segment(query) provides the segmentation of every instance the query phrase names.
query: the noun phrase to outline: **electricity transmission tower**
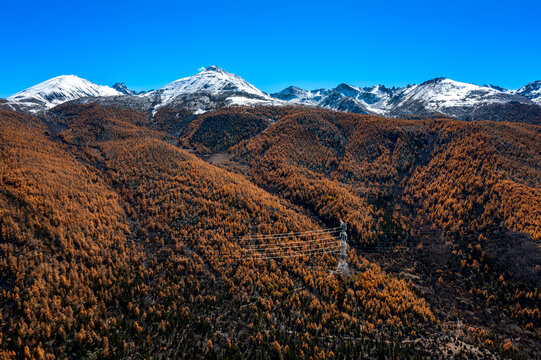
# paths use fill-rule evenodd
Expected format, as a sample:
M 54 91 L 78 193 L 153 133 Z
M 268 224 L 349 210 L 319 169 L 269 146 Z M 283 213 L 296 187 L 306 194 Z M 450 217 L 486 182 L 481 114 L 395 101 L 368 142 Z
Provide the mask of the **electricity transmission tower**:
M 347 228 L 347 224 L 341 220 L 340 225 L 341 232 L 340 233 L 340 244 L 337 269 L 336 268 L 336 272 L 341 273 L 345 273 L 349 272 L 348 260 L 348 256 L 347 252 L 348 248 L 347 241 L 347 234 L 346 232 Z

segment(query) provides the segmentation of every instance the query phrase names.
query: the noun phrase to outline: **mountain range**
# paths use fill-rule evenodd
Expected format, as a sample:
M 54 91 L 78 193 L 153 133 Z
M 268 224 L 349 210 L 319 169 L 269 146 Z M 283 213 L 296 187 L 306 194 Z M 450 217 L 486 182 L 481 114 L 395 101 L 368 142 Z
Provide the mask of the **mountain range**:
M 123 83 L 116 83 L 111 87 L 94 84 L 87 80 L 73 75 L 58 76 L 17 93 L 0 102 L 0 107 L 38 114 L 64 102 L 72 101 L 83 103 L 97 102 L 103 105 L 114 105 L 131 108 L 153 114 L 160 108 L 169 107 L 176 109 L 187 108 L 197 113 L 201 113 L 232 105 L 246 106 L 259 105 L 295 105 L 317 107 L 346 112 L 394 117 L 424 117 L 445 116 L 463 120 L 485 120 L 492 119 L 496 111 L 499 115 L 498 120 L 513 121 L 517 113 L 526 114 L 527 122 L 541 123 L 541 81 L 534 81 L 517 90 L 510 90 L 492 85 L 478 85 L 460 82 L 445 78 L 437 78 L 418 84 L 389 88 L 382 85 L 367 87 L 358 87 L 343 83 L 332 89 L 307 90 L 292 86 L 273 94 L 266 94 L 239 76 L 230 73 L 216 66 L 203 68 L 195 75 L 177 80 L 157 90 L 137 92 L 131 90 Z
M 294 103 L 319 106 L 331 109 L 357 113 L 386 115 L 393 117 L 417 115 L 445 114 L 454 117 L 463 118 L 481 106 L 497 103 L 505 103 L 516 102 L 526 104 L 541 104 L 540 81 L 533 82 L 515 91 L 489 85 L 481 86 L 459 82 L 445 78 L 437 78 L 418 85 L 410 85 L 400 88 L 388 88 L 382 85 L 361 88 L 343 83 L 332 89 L 321 89 L 310 91 L 291 86 L 271 96 Z

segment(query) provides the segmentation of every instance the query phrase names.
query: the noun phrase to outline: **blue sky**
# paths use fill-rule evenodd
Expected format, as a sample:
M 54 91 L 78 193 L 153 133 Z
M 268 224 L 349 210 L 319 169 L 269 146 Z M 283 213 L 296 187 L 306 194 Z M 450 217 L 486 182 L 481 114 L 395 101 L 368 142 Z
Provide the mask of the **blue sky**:
M 0 56 L 0 97 L 4 97 L 52 77 L 63 74 L 76 74 L 98 84 L 110 85 L 120 80 L 135 90 L 158 88 L 176 79 L 194 74 L 200 67 L 214 64 L 243 77 L 264 91 L 273 92 L 292 84 L 306 88 L 331 87 L 343 82 L 361 86 L 378 84 L 401 86 L 443 76 L 460 81 L 482 84 L 491 83 L 510 88 L 517 88 L 531 81 L 541 79 L 541 4 L 537 1 L 461 1 L 376 1 L 191 1 L 52 1 L 5 1 L 1 3 L 0 28 L 3 50 Z

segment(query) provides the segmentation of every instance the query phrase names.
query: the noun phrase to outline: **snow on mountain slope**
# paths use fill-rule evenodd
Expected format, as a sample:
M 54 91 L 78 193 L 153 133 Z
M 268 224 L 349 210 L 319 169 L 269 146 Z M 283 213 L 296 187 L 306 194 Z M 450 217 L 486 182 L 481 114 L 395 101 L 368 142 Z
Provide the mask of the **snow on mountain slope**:
M 537 105 L 541 105 L 541 80 L 537 80 L 524 86 L 516 91 L 515 94 L 518 95 L 528 98 L 533 102 L 537 104 Z
M 492 87 L 480 86 L 472 84 L 464 83 L 445 78 L 437 78 L 421 84 L 404 88 L 400 93 L 400 101 L 396 104 L 400 107 L 409 102 L 422 101 L 429 110 L 438 111 L 444 108 L 461 106 L 474 105 L 481 101 L 502 102 L 509 100 L 510 96 Z
M 128 88 L 123 82 L 118 83 L 118 82 L 111 87 L 114 89 L 123 94 L 128 95 L 137 95 L 137 93 Z
M 285 105 L 284 101 L 270 97 L 240 77 L 215 66 L 211 66 L 190 77 L 180 79 L 173 82 L 156 91 L 141 92 L 137 93 L 129 89 L 122 83 L 116 83 L 113 88 L 97 85 L 73 75 L 59 76 L 22 91 L 8 98 L 6 103 L 1 106 L 33 113 L 44 111 L 64 102 L 75 101 L 83 103 L 96 102 L 106 105 L 113 105 L 136 109 L 151 113 L 164 106 L 170 106 L 174 108 L 188 108 L 200 112 L 216 109 L 223 106 L 236 105 L 244 106 L 263 105 Z
M 162 107 L 170 107 L 175 109 L 186 108 L 200 113 L 232 105 L 239 106 L 272 105 L 278 106 L 287 104 L 287 102 L 270 97 L 240 77 L 230 73 L 216 66 L 211 66 L 201 70 L 198 74 L 177 80 L 157 90 L 135 93 L 120 83 L 115 84 L 116 89 L 125 93 L 132 92 L 124 96 L 83 98 L 76 101 L 84 103 L 97 102 L 106 106 L 114 105 L 143 111 L 153 115 Z
M 317 105 L 325 108 L 335 110 L 363 114 L 370 114 L 370 112 L 362 101 L 360 101 L 353 97 L 349 97 L 333 90 Z
M 285 101 L 289 101 L 293 103 L 311 105 L 318 105 L 328 94 L 330 90 L 322 89 L 314 90 L 310 91 L 299 88 L 294 86 L 291 86 L 279 92 L 271 94 L 272 97 Z
M 238 76 L 230 73 L 216 66 L 211 66 L 204 69 L 195 75 L 177 80 L 169 84 L 158 90 L 144 95 L 145 96 L 154 98 L 157 103 L 156 108 L 187 101 L 194 102 L 195 94 L 208 98 L 207 105 L 211 105 L 215 101 L 224 101 L 224 105 L 232 102 L 237 103 L 249 102 L 250 104 L 264 102 L 275 103 L 277 101 Z M 252 101 L 243 101 L 238 98 L 252 99 Z
M 354 99 L 363 107 L 366 109 L 367 113 L 380 114 L 385 114 L 388 108 L 388 105 L 397 90 L 396 88 L 389 89 L 382 85 L 359 88 L 348 84 L 342 83 L 332 90 L 333 91 Z
M 292 103 L 319 106 L 335 110 L 363 113 L 370 113 L 381 114 L 385 112 L 386 106 L 396 88 L 390 89 L 386 88 L 382 85 L 371 87 L 359 88 L 348 84 L 342 83 L 335 88 L 327 90 L 323 89 L 308 91 L 297 87 L 291 86 L 277 93 L 272 94 L 272 96 Z
M 429 115 L 442 114 L 461 119 L 468 119 L 477 108 L 493 104 L 500 104 L 512 102 L 527 103 L 531 103 L 528 99 L 513 94 L 508 91 L 503 91 L 493 86 L 482 86 L 460 82 L 445 78 L 437 78 L 425 82 L 419 85 L 410 85 L 403 88 L 394 95 L 389 103 L 388 115 L 393 116 L 422 115 Z
M 294 87 L 287 88 L 273 95 L 292 103 L 315 105 L 335 110 L 397 117 L 412 115 L 429 115 L 442 114 L 466 119 L 477 108 L 491 104 L 497 104 L 515 102 L 527 104 L 532 104 L 525 96 L 496 86 L 481 86 L 460 82 L 445 78 L 437 78 L 418 85 L 409 85 L 402 88 L 387 88 L 382 85 L 361 88 L 343 83 L 331 90 L 318 90 L 319 98 L 312 96 L 312 92 Z M 533 83 L 523 89 L 532 100 L 538 98 L 537 92 L 541 85 Z
M 48 109 L 65 102 L 88 96 L 95 97 L 122 95 L 120 92 L 107 86 L 98 85 L 74 75 L 63 75 L 48 80 L 17 93 L 7 98 L 8 102 L 14 107 L 28 112 L 35 113 Z

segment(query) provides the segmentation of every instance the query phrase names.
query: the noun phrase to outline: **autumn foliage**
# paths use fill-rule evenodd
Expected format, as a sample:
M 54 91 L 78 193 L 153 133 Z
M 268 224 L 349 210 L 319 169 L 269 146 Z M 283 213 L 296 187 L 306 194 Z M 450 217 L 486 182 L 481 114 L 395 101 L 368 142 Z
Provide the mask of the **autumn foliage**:
M 414 239 L 422 231 L 439 231 L 452 258 L 460 265 L 454 272 L 463 279 L 467 295 L 488 307 L 494 307 L 525 331 L 541 338 L 540 292 L 535 281 L 516 281 L 492 256 L 511 240 L 511 232 L 538 244 L 541 238 L 541 145 L 539 127 L 520 124 L 442 120 L 400 120 L 291 107 L 230 108 L 199 115 L 186 110 L 162 109 L 153 116 L 129 109 L 88 105 L 66 104 L 52 109 L 45 120 L 10 111 L 0 111 L 0 357 L 11 358 L 151 358 L 296 358 L 425 357 L 441 355 L 444 314 L 411 281 L 384 270 L 384 264 L 370 261 L 363 251 L 382 245 L 398 245 Z M 270 260 L 255 260 L 247 246 L 246 236 L 322 229 L 335 226 L 342 219 L 350 226 L 349 275 L 335 275 L 336 257 L 329 254 Z M 520 352 L 484 329 L 472 328 L 465 340 L 511 357 Z M 238 167 L 215 166 L 197 157 L 220 152 Z M 423 252 L 423 245 L 416 243 L 413 251 Z M 273 244 L 284 240 L 265 239 Z M 307 240 L 298 236 L 289 241 Z

